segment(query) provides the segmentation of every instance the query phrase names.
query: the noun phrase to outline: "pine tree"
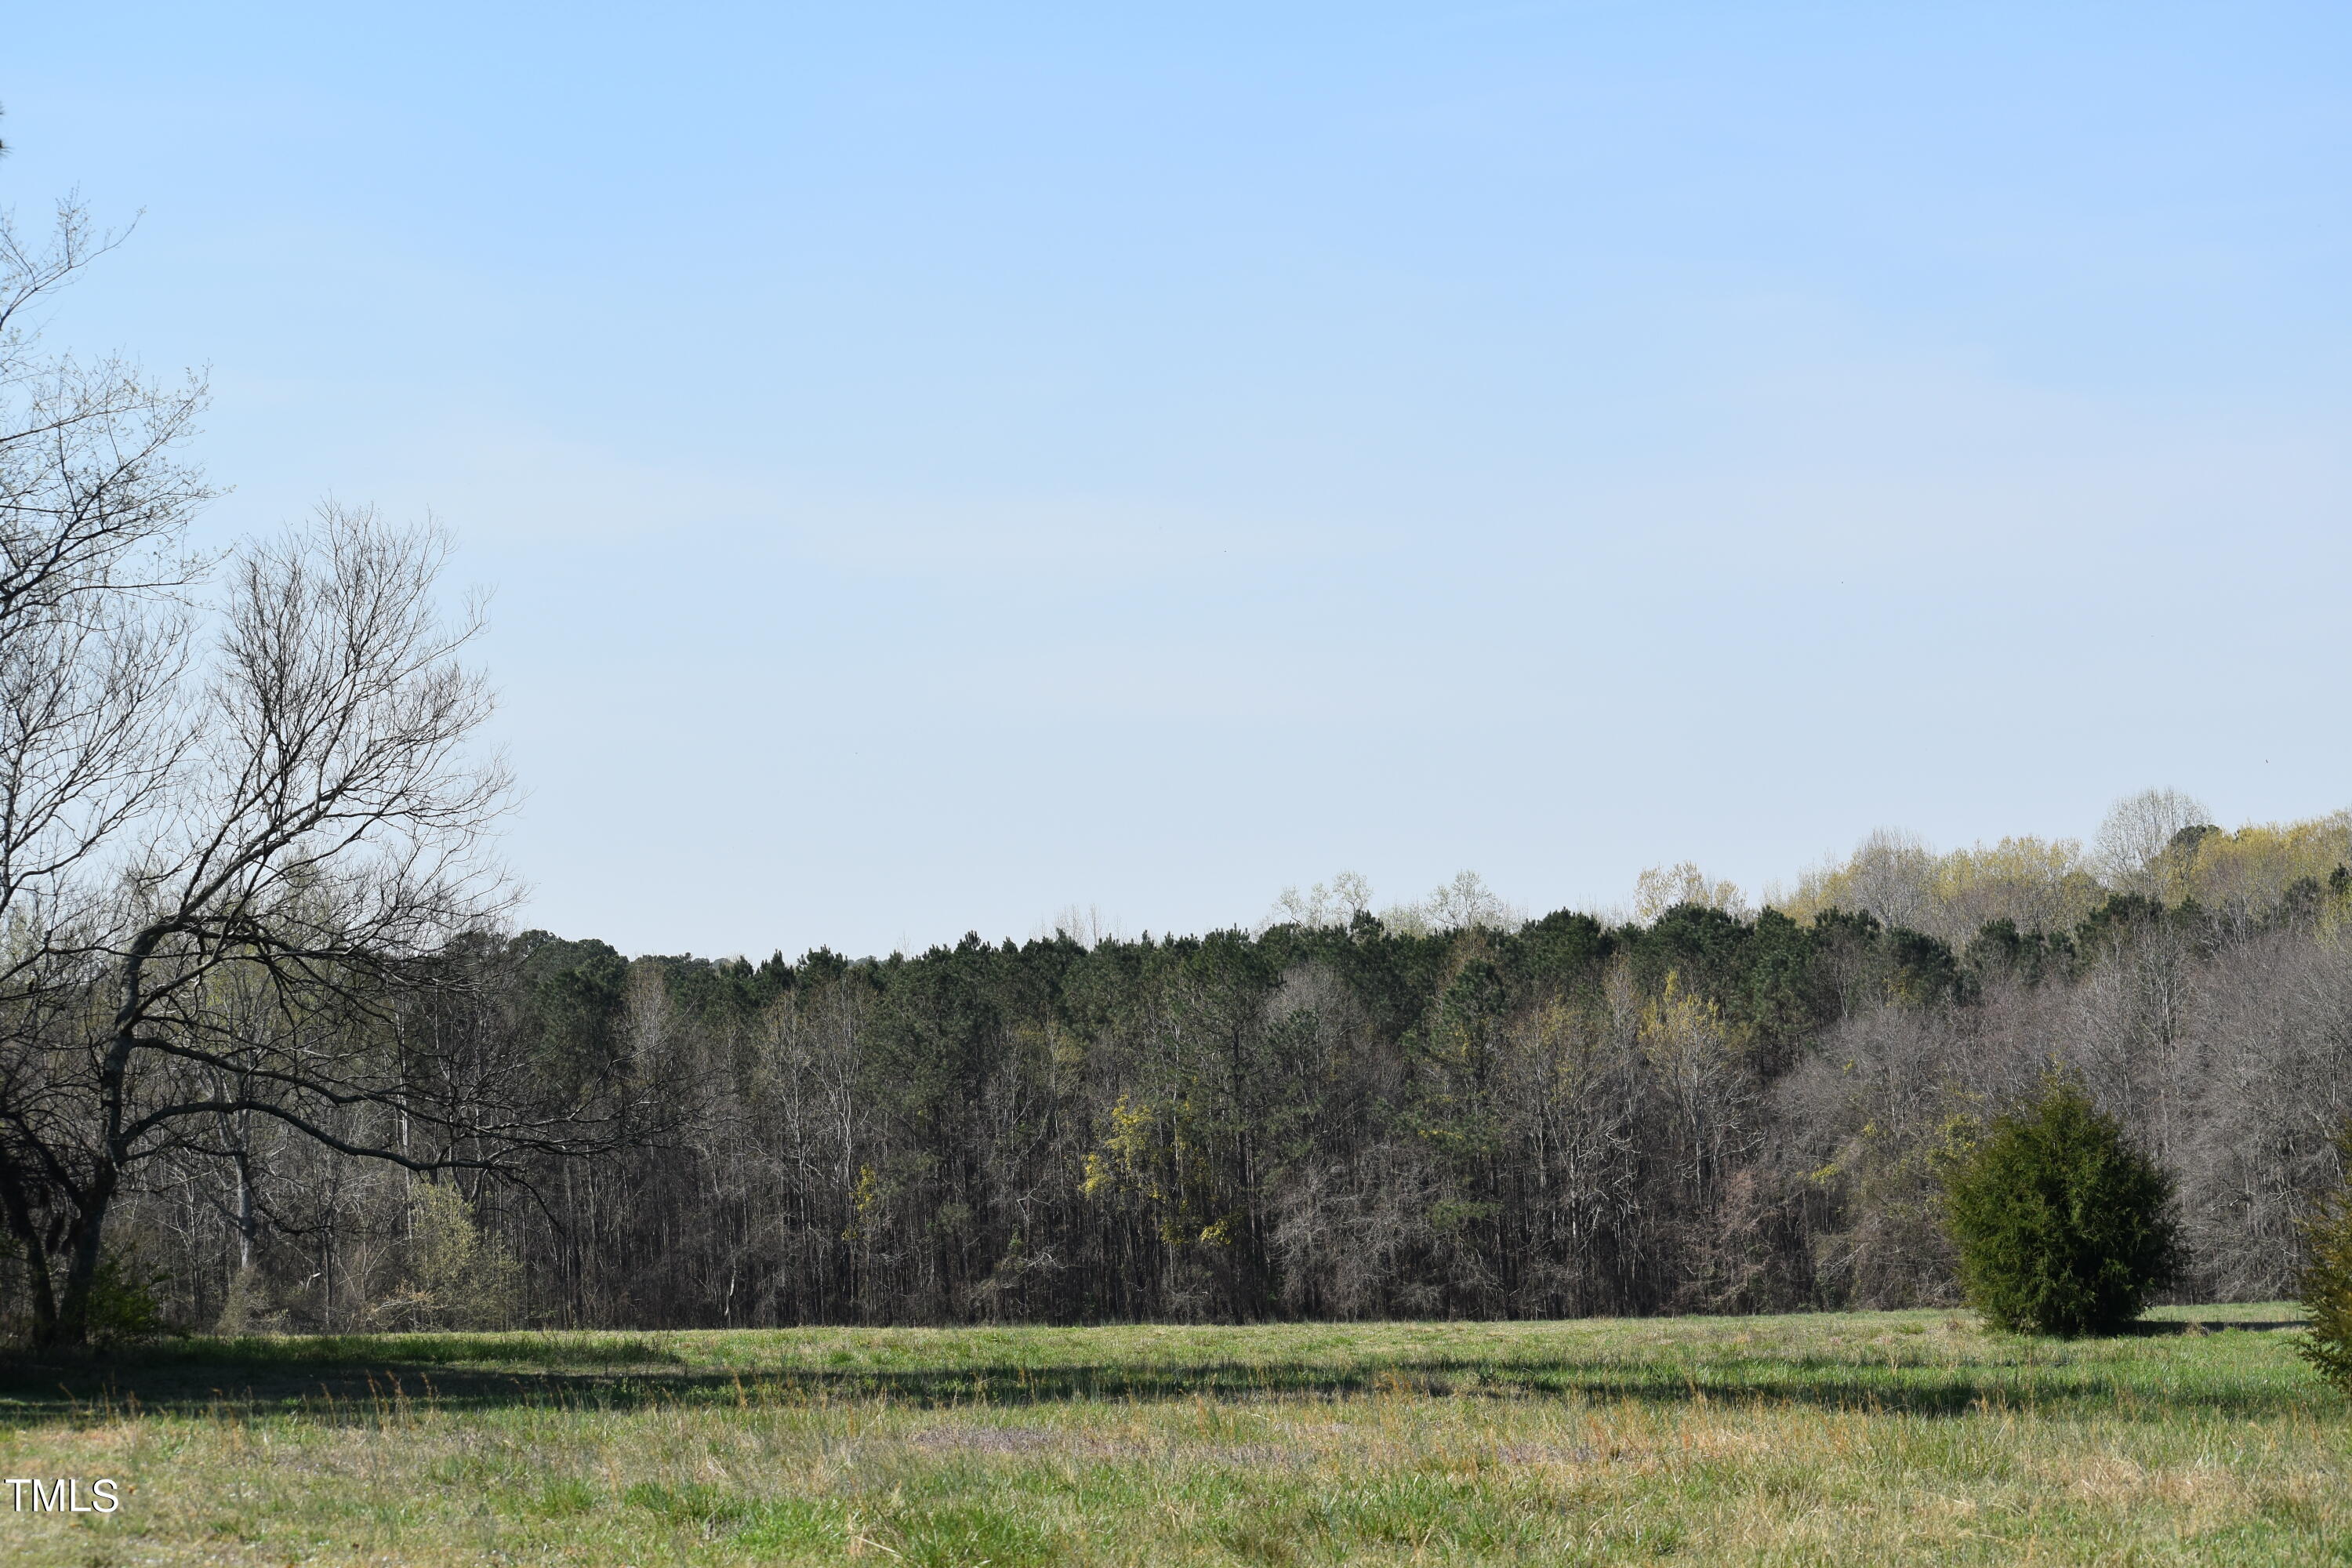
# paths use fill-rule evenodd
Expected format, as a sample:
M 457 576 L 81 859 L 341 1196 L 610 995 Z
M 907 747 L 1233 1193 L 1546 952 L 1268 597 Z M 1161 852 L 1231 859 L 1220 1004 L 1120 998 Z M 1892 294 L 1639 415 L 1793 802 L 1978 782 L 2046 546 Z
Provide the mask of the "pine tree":
M 2305 1226 L 2310 1258 L 2300 1280 L 2300 1300 L 2310 1322 L 2306 1338 L 2298 1348 L 2300 1355 L 2338 1389 L 2352 1396 L 2352 1124 L 2347 1124 L 2337 1142 L 2347 1174 L 2347 1182 L 2322 1200 Z

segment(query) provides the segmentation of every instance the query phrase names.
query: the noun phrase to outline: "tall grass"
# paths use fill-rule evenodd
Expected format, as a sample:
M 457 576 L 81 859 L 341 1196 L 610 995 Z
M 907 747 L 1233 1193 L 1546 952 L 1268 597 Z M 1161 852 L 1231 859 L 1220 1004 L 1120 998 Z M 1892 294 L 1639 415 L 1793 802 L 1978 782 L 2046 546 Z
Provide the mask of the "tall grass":
M 0 1562 L 38 1563 L 2352 1563 L 2352 1422 L 2279 1331 L 2158 1331 L 2057 1343 L 1986 1335 L 1968 1318 L 1916 1312 L 1646 1321 L 500 1336 L 206 1342 L 106 1363 L 15 1368 L 0 1396 L 0 1467 L 6 1476 L 118 1476 L 129 1500 L 110 1518 L 0 1513 Z

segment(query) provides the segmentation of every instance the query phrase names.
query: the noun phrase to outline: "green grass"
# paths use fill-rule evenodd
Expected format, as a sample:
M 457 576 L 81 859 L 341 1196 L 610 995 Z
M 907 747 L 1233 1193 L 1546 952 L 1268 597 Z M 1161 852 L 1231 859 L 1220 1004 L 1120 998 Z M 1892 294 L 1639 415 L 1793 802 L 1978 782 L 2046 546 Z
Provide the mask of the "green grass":
M 1475 1563 L 2352 1563 L 2352 1419 L 2277 1331 L 2204 1331 L 2202 1322 L 2286 1321 L 2290 1307 L 2167 1310 L 2147 1333 L 2061 1343 L 1996 1337 L 1948 1312 L 1531 1323 L 413 1336 L 202 1341 L 83 1363 L 13 1367 L 0 1383 L 0 1476 L 119 1477 L 128 1500 L 111 1518 L 0 1511 L 0 1561 L 15 1563 L 756 1563 L 868 1560 L 877 1564 Z

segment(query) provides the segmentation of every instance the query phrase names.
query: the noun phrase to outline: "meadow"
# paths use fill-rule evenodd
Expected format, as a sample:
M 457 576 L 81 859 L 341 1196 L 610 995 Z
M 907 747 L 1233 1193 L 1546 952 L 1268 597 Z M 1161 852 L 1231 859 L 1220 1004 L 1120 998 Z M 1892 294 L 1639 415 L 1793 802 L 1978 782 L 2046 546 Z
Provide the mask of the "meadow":
M 2352 1418 L 2293 1352 L 2287 1305 L 2162 1310 L 2128 1336 L 2057 1342 L 1987 1334 L 1969 1315 L 1936 1311 L 1527 1322 L 435 1335 L 190 1341 L 68 1363 L 10 1363 L 0 1384 L 0 1473 L 121 1481 L 124 1503 L 110 1516 L 0 1510 L 0 1561 L 25 1565 L 181 1563 L 731 1564 L 868 1560 L 877 1564 L 1711 1563 L 2352 1563 Z

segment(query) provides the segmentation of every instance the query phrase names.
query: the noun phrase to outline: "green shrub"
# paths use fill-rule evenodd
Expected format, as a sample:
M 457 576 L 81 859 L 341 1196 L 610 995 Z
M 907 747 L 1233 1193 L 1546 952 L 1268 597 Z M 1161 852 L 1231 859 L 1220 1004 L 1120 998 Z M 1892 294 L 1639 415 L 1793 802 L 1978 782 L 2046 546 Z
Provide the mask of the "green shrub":
M 508 1328 L 514 1320 L 520 1293 L 520 1262 L 477 1225 L 472 1205 L 456 1185 L 426 1181 L 411 1189 L 404 1287 L 371 1306 L 368 1324 L 376 1329 L 484 1331 Z
M 163 1270 L 144 1267 L 129 1255 L 110 1255 L 101 1258 L 92 1278 L 87 1306 L 87 1327 L 90 1342 L 100 1347 L 118 1346 L 158 1338 L 175 1332 L 166 1322 L 157 1294 L 167 1284 Z
M 2120 1128 L 2072 1085 L 2053 1080 L 2036 1103 L 1997 1121 L 1947 1177 L 1947 1219 L 1958 1253 L 1965 1298 L 1997 1329 L 2067 1336 L 2112 1331 L 2139 1314 L 2148 1296 L 2175 1279 L 2185 1255 L 2170 1209 L 2172 1181 L 2126 1142 Z
M 2340 1390 L 2352 1396 L 2352 1124 L 2347 1126 L 2337 1141 L 2348 1177 L 2346 1184 L 2322 1199 L 2305 1225 L 2309 1260 L 2301 1279 L 2299 1297 L 2310 1324 L 2298 1353 Z

